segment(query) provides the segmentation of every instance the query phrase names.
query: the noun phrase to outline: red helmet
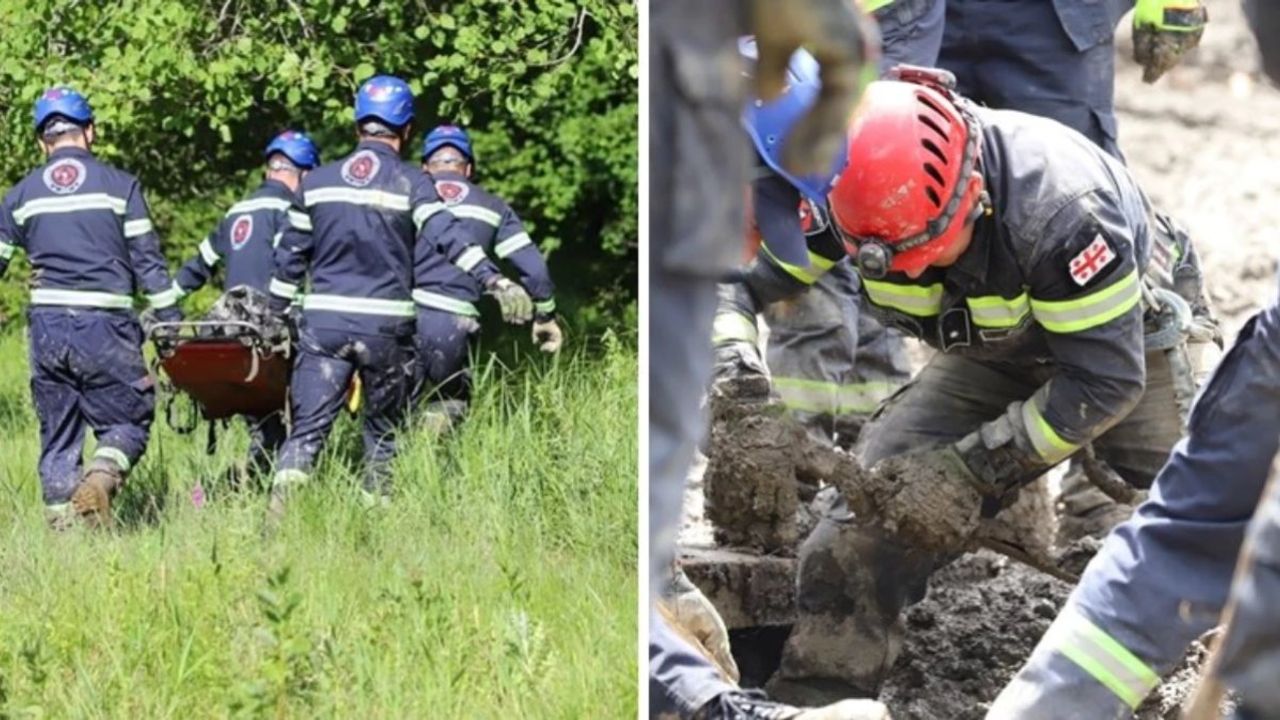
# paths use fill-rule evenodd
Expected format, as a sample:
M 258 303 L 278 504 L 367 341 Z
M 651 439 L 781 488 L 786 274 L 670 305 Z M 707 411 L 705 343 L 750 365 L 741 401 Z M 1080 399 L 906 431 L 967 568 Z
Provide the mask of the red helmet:
M 844 235 L 847 250 L 856 257 L 862 274 L 871 278 L 883 277 L 888 271 L 919 272 L 931 264 L 953 243 L 966 223 L 980 214 L 986 205 L 979 186 L 968 181 L 978 162 L 980 136 L 975 119 L 955 101 L 946 86 L 948 75 L 923 75 L 932 85 L 894 80 L 875 81 L 868 87 L 848 132 L 849 162 L 828 196 L 833 219 Z

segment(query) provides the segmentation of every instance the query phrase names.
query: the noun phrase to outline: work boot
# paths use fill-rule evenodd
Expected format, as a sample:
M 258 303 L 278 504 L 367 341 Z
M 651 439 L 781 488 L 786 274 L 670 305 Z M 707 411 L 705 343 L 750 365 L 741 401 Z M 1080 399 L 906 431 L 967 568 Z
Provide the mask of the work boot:
M 763 692 L 758 690 L 729 690 L 715 697 L 693 715 L 694 720 L 891 720 L 890 714 L 883 704 L 873 700 L 845 700 L 821 707 L 810 708 L 798 707 L 769 700 Z
M 75 513 L 83 519 L 87 526 L 94 528 L 110 526 L 112 522 L 111 499 L 123 482 L 124 476 L 122 470 L 113 462 L 104 458 L 97 458 L 88 466 L 80 483 L 74 491 L 70 501 Z
M 45 506 L 45 519 L 50 529 L 56 532 L 64 532 L 70 530 L 76 523 L 77 517 L 70 502 L 67 502 L 58 504 Z

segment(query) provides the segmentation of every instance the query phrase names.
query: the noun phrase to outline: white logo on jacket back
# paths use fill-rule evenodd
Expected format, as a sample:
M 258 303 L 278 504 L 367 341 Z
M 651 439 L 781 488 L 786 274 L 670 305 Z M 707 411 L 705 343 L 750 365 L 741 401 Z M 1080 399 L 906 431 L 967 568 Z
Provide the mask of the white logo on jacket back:
M 83 184 L 86 173 L 86 168 L 82 163 L 73 158 L 67 158 L 58 161 L 45 168 L 42 178 L 44 183 L 49 190 L 57 194 L 63 195 L 73 193 Z
M 452 180 L 437 180 L 435 186 L 438 194 L 447 206 L 453 206 L 462 202 L 469 194 L 469 186 L 464 183 Z
M 360 150 L 345 161 L 341 168 L 341 175 L 344 181 L 353 186 L 360 187 L 368 185 L 380 170 L 380 160 L 375 153 L 369 150 Z

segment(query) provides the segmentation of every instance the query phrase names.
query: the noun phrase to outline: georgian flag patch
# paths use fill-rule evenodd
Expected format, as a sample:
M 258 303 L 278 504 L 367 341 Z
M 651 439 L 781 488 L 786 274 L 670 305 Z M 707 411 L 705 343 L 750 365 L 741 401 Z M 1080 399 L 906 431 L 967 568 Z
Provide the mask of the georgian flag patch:
M 1069 265 L 1070 275 L 1077 285 L 1084 286 L 1102 270 L 1115 260 L 1117 256 L 1100 232 L 1087 247 L 1070 260 Z

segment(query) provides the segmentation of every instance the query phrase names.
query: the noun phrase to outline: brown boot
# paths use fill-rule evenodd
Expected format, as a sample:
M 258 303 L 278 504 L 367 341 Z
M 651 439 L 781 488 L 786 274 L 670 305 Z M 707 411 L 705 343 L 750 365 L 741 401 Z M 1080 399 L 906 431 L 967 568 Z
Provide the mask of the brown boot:
M 123 482 L 123 474 L 115 463 L 97 458 L 87 469 L 84 476 L 72 495 L 70 502 L 76 514 L 83 518 L 87 526 L 94 528 L 106 528 L 112 525 L 111 499 Z

